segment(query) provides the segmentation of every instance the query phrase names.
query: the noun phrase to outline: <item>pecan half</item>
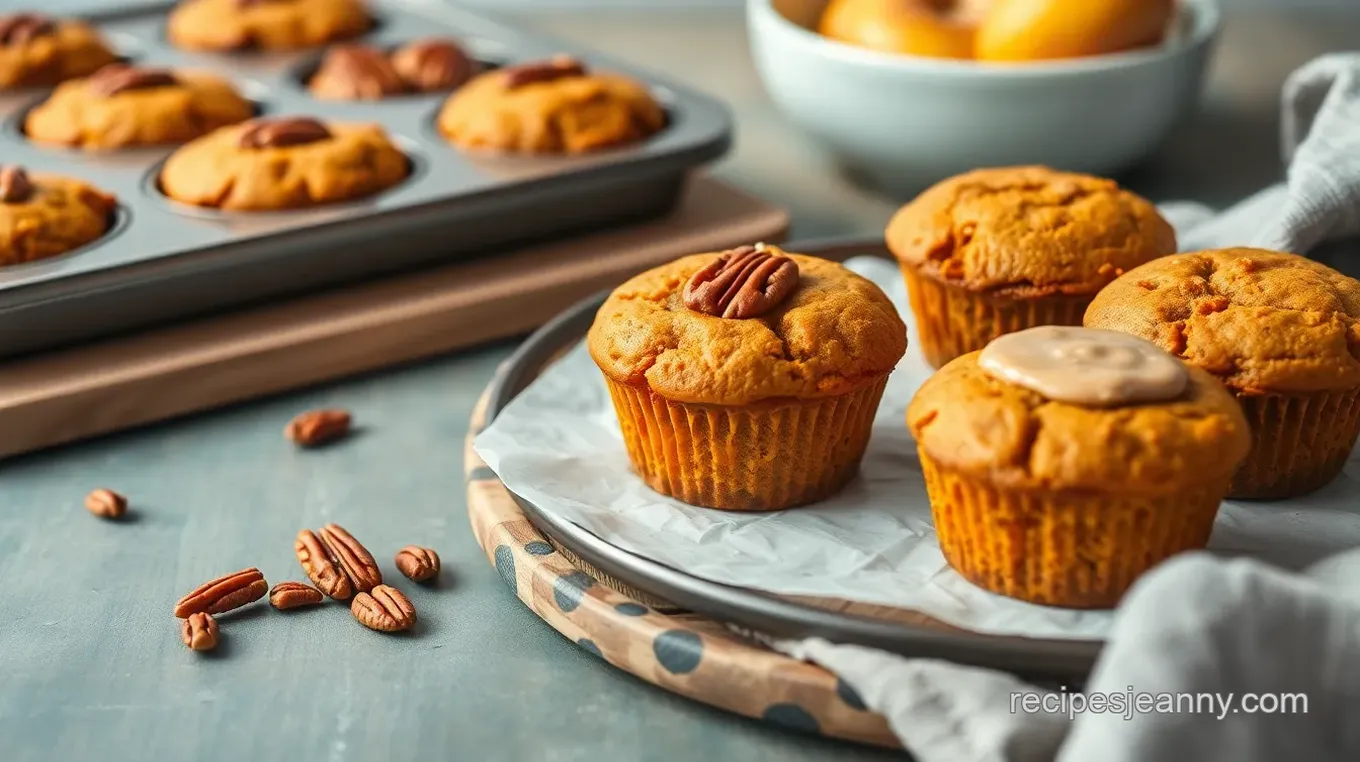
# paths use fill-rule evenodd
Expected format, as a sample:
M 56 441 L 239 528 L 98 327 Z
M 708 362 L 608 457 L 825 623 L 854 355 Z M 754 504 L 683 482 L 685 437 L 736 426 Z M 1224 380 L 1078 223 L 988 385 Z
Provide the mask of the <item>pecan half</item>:
M 178 81 L 169 70 L 136 67 L 125 64 L 117 63 L 108 65 L 100 69 L 89 78 L 88 85 L 90 92 L 103 97 L 109 97 L 127 91 L 177 85 Z
M 473 61 L 459 45 L 449 40 L 430 39 L 417 41 L 404 46 L 393 53 L 391 63 L 398 74 L 412 90 L 426 92 L 450 89 L 460 86 L 470 78 L 477 68 Z
M 329 139 L 332 135 L 329 129 L 316 119 L 297 117 L 299 118 L 263 119 L 252 121 L 240 135 L 239 144 L 242 148 L 251 149 L 273 148 L 307 144 Z
M 406 86 L 393 64 L 381 50 L 363 45 L 341 45 L 333 48 L 328 52 L 310 83 L 311 91 L 320 98 L 375 100 L 403 92 Z
M 569 56 L 558 56 L 548 60 L 527 63 L 505 69 L 504 85 L 506 89 L 515 89 L 529 84 L 556 81 L 565 78 L 585 76 L 588 70 L 583 63 Z
M 108 489 L 96 489 L 87 495 L 84 506 L 93 514 L 100 517 L 114 519 L 122 517 L 126 512 L 127 502 L 125 497 Z
M 0 169 L 0 203 L 24 203 L 31 198 L 35 189 L 27 173 L 23 168 L 16 165 L 7 165 Z
M 301 568 L 321 592 L 335 600 L 348 600 L 354 593 L 352 582 L 315 533 L 305 529 L 299 532 L 295 540 L 295 551 Z
M 352 582 L 355 592 L 366 592 L 383 583 L 382 574 L 372 554 L 346 530 L 337 524 L 329 523 L 320 530 L 319 536 L 331 558 L 336 560 Z
M 269 594 L 270 603 L 276 609 L 285 610 L 318 604 L 324 600 L 323 594 L 312 586 L 293 581 L 288 581 L 276 584 Z
M 416 612 L 408 598 L 397 589 L 384 585 L 379 585 L 370 592 L 357 595 L 351 605 L 351 612 L 360 623 L 373 630 L 384 632 L 394 632 L 408 629 L 413 626 L 416 620 Z
M 334 441 L 347 435 L 350 431 L 352 416 L 346 411 L 337 409 L 306 411 L 293 419 L 285 429 L 285 437 L 302 447 L 314 447 Z
M 683 289 L 684 304 L 692 310 L 719 317 L 737 319 L 753 318 L 769 312 L 793 292 L 800 281 L 797 263 L 787 256 L 773 254 L 764 246 L 745 246 L 724 253 L 692 276 Z
M 268 590 L 268 584 L 258 568 L 249 568 L 216 579 L 201 586 L 185 596 L 175 606 L 174 615 L 179 618 L 186 618 L 195 613 L 217 614 L 235 609 L 257 600 L 265 595 Z
M 40 37 L 53 34 L 56 29 L 55 23 L 51 18 L 36 14 L 21 13 L 0 18 L 0 46 L 22 45 Z
M 401 549 L 395 556 L 395 564 L 400 572 L 413 581 L 420 582 L 428 580 L 436 576 L 440 572 L 441 564 L 438 554 L 432 549 L 413 545 L 409 545 Z
M 182 621 L 181 630 L 182 640 L 187 647 L 195 651 L 207 651 L 217 647 L 219 634 L 218 625 L 215 619 L 211 615 L 200 612 L 191 615 Z

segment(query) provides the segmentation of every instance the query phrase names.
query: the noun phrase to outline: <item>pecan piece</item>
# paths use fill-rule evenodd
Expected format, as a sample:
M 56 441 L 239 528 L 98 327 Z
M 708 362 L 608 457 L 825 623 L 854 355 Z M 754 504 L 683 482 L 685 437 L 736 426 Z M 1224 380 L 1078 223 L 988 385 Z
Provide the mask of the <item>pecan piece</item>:
M 268 584 L 258 568 L 249 568 L 216 579 L 201 586 L 185 596 L 175 606 L 174 615 L 179 618 L 186 618 L 195 613 L 217 614 L 235 609 L 257 600 L 265 595 L 268 590 Z
M 178 81 L 169 70 L 137 67 L 126 64 L 116 63 L 107 65 L 96 72 L 88 79 L 88 89 L 94 94 L 104 97 L 109 97 L 127 91 L 177 85 Z
M 588 70 L 583 63 L 570 56 L 561 55 L 546 61 L 539 61 L 527 63 L 505 69 L 504 87 L 511 90 L 531 84 L 555 81 L 566 78 L 586 76 Z
M 277 119 L 259 119 L 252 122 L 241 132 L 238 145 L 246 149 L 274 148 L 301 145 L 329 139 L 332 135 L 328 128 L 318 120 L 300 117 Z
M 0 169 L 0 203 L 9 203 L 14 204 L 26 202 L 31 198 L 35 189 L 27 173 L 23 168 L 16 165 L 7 165 Z
M 190 615 L 182 621 L 181 628 L 182 640 L 187 647 L 195 651 L 207 651 L 217 647 L 219 631 L 217 622 L 210 614 L 199 612 Z
M 308 577 L 322 593 L 336 600 L 348 600 L 353 594 L 353 583 L 336 561 L 332 557 L 317 535 L 310 530 L 303 529 L 299 532 L 295 540 L 295 551 L 301 567 Z
M 323 594 L 312 586 L 293 581 L 288 581 L 276 584 L 269 594 L 270 603 L 276 609 L 285 610 L 318 604 L 324 600 Z
M 393 67 L 409 88 L 422 92 L 428 92 L 455 88 L 463 84 L 475 73 L 477 66 L 460 46 L 450 40 L 430 39 L 410 43 L 393 53 L 391 61 Z
M 397 589 L 384 585 L 379 585 L 370 592 L 361 593 L 356 596 L 351 605 L 351 612 L 360 623 L 371 629 L 382 632 L 394 632 L 408 629 L 413 626 L 416 620 L 415 609 L 407 597 Z
M 310 89 L 319 98 L 350 100 L 378 100 L 404 91 L 405 85 L 393 64 L 381 50 L 368 46 L 355 44 L 336 46 L 328 52 L 310 83 Z
M 440 572 L 441 564 L 438 554 L 433 549 L 412 545 L 408 545 L 400 550 L 395 557 L 395 564 L 400 572 L 413 581 L 422 582 L 434 577 Z
M 744 319 L 760 316 L 775 308 L 795 290 L 799 281 L 799 271 L 796 261 L 782 254 L 772 254 L 769 247 L 758 245 L 741 247 L 722 254 L 691 277 L 683 289 L 684 304 L 692 310 L 723 318 Z
M 0 18 L 0 46 L 21 45 L 43 36 L 52 35 L 56 29 L 55 23 L 51 18 L 36 14 L 21 13 Z
M 352 417 L 347 411 L 337 409 L 306 411 L 293 419 L 285 429 L 285 437 L 302 447 L 313 447 L 329 443 L 346 436 L 350 432 Z
M 356 592 L 367 592 L 382 583 L 382 574 L 374 558 L 369 551 L 346 530 L 337 524 L 329 523 L 320 530 L 319 536 L 331 558 L 338 562 L 340 566 L 351 581 Z
M 101 488 L 90 492 L 85 499 L 85 507 L 93 514 L 104 518 L 115 519 L 120 518 L 126 514 L 127 502 L 125 497 L 113 491 Z

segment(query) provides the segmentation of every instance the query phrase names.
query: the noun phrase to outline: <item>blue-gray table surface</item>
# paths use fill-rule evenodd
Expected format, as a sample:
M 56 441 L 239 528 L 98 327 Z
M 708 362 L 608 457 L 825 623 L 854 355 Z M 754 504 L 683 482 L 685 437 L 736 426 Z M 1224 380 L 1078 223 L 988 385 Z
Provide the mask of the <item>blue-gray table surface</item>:
M 422 364 L 212 413 L 0 464 L 0 758 L 8 762 L 198 760 L 748 760 L 883 759 L 888 753 L 791 735 L 672 696 L 610 667 L 558 635 L 513 598 L 473 541 L 465 511 L 460 454 L 471 406 L 512 343 L 504 343 Z M 721 10 L 535 14 L 525 22 L 678 76 L 731 102 L 741 130 L 734 153 L 716 173 L 794 211 L 794 236 L 878 232 L 896 203 L 848 186 L 816 147 L 782 122 L 761 92 L 750 64 L 739 11 Z M 1360 40 L 1360 13 L 1231 15 L 1201 116 L 1126 182 L 1158 200 L 1176 197 L 1227 203 L 1280 176 L 1276 152 L 1277 92 L 1286 72 L 1313 55 Z M 183 648 L 169 608 L 182 593 L 217 574 L 257 564 L 272 582 L 300 577 L 290 544 L 297 529 L 342 522 L 367 542 L 392 576 L 391 553 L 408 542 L 439 549 L 447 571 L 437 588 L 412 590 L 422 624 L 406 636 L 381 636 L 356 626 L 343 606 L 287 615 L 255 609 L 224 617 L 224 645 L 206 659 Z M 281 427 L 295 412 L 322 405 L 352 409 L 363 433 L 341 446 L 318 452 L 297 452 L 281 438 Z M 95 520 L 80 507 L 85 492 L 100 485 L 131 495 L 136 513 L 123 525 Z

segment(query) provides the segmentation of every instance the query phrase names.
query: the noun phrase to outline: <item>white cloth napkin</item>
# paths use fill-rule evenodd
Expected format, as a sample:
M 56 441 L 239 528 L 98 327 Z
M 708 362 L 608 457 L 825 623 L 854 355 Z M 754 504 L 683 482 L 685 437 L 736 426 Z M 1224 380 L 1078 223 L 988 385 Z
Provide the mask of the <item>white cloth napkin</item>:
M 1144 576 L 1118 607 L 1105 649 L 1084 689 L 1085 711 L 1079 711 L 1070 691 L 1042 689 L 1001 673 L 814 640 L 776 644 L 782 651 L 829 668 L 857 690 L 870 708 L 886 716 L 905 748 L 920 762 L 1247 762 L 1360 760 L 1360 552 L 1359 548 L 1325 560 L 1301 574 L 1290 574 L 1250 559 L 1223 560 L 1206 553 L 1187 554 L 1163 564 Z M 1360 234 L 1360 52 L 1317 58 L 1290 76 L 1283 91 L 1283 153 L 1288 165 L 1286 180 L 1219 214 L 1196 204 L 1167 204 L 1164 211 L 1177 228 L 1183 250 L 1249 245 L 1304 254 L 1325 241 Z

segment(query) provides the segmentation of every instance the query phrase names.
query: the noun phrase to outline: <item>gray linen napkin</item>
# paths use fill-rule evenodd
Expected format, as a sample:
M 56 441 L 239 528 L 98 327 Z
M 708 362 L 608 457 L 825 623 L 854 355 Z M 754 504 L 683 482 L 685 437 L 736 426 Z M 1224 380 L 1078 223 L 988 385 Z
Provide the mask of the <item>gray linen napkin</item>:
M 1004 674 L 931 660 L 911 659 L 816 639 L 776 644 L 782 651 L 828 668 L 858 690 L 870 708 L 886 716 L 905 747 L 921 762 L 1247 762 L 1360 760 L 1360 552 L 1359 548 L 1327 559 L 1301 574 L 1290 574 L 1248 559 L 1224 560 L 1207 553 L 1187 554 L 1162 564 L 1139 581 L 1116 610 L 1107 646 L 1085 688 L 1087 702 L 1105 701 L 1105 711 L 1042 712 L 1042 698 L 1053 693 Z M 1283 93 L 1283 152 L 1288 165 L 1286 182 L 1264 190 L 1220 214 L 1195 204 L 1168 204 L 1163 209 L 1177 229 L 1183 251 L 1243 245 L 1306 253 L 1325 241 L 1360 234 L 1360 53 L 1332 54 L 1310 62 L 1288 78 Z

